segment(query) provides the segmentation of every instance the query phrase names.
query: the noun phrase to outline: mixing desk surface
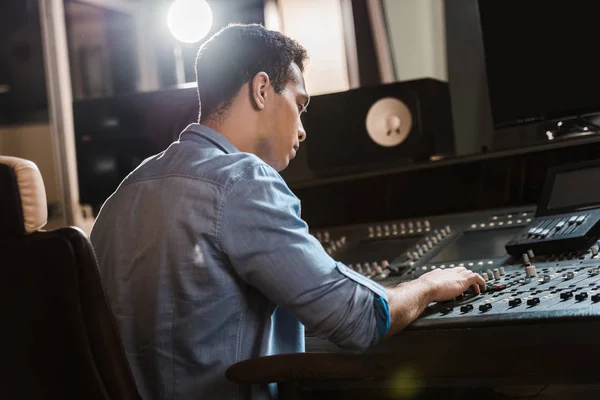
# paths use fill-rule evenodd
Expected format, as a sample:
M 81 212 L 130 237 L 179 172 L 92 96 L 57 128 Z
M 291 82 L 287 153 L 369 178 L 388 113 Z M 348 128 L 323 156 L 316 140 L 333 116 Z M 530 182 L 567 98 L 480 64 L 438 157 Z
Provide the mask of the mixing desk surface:
M 451 301 L 431 305 L 420 318 L 411 325 L 410 329 L 469 326 L 481 324 L 505 324 L 511 322 L 531 322 L 546 319 L 600 316 L 600 264 L 598 243 L 566 252 L 538 255 L 532 250 L 525 251 L 520 257 L 510 256 L 506 250 L 507 244 L 529 230 L 536 223 L 535 206 L 473 213 L 342 227 L 312 232 L 332 256 L 356 271 L 386 286 L 394 286 L 402 282 L 414 279 L 428 271 L 463 266 L 477 272 L 486 280 L 487 290 L 477 295 L 469 291 Z
M 526 237 L 540 222 L 535 206 L 406 220 L 397 220 L 380 223 L 338 227 L 312 232 L 333 258 L 386 287 L 391 287 L 417 278 L 428 271 L 463 266 L 481 275 L 486 281 L 486 290 L 479 294 L 468 291 L 449 301 L 433 303 L 414 321 L 394 337 L 383 341 L 357 355 L 356 362 L 362 368 L 360 374 L 373 387 L 383 387 L 401 371 L 419 376 L 419 384 L 431 386 L 452 384 L 470 386 L 527 385 L 563 382 L 570 384 L 593 384 L 597 382 L 597 362 L 600 352 L 597 348 L 597 334 L 600 330 L 600 259 L 597 238 L 583 235 L 585 245 L 579 249 L 575 247 L 580 241 L 563 244 L 563 251 L 538 254 L 530 247 L 517 257 L 507 252 L 508 245 Z M 351 350 L 340 348 L 308 331 L 306 335 L 306 352 L 355 353 Z M 577 224 L 559 216 L 558 220 L 566 220 L 567 230 L 583 229 Z M 537 238 L 541 244 L 545 238 Z

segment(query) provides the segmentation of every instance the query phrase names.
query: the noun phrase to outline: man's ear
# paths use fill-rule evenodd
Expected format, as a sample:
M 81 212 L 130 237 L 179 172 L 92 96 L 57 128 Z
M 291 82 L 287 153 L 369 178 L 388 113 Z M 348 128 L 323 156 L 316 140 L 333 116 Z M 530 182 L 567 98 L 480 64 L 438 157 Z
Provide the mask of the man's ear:
M 252 79 L 250 83 L 250 96 L 255 109 L 260 110 L 264 109 L 268 94 L 268 90 L 271 86 L 270 77 L 264 72 L 258 72 Z

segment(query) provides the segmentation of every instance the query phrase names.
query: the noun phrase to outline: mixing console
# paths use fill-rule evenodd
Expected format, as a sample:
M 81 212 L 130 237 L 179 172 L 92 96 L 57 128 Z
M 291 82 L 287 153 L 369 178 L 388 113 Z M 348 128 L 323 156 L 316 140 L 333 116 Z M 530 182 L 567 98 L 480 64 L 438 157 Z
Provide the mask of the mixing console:
M 470 387 L 474 384 L 491 387 L 505 381 L 524 385 L 561 382 L 597 384 L 597 334 L 600 329 L 600 187 L 596 183 L 600 173 L 600 160 L 592 163 L 563 166 L 549 172 L 540 201 L 534 206 L 503 209 L 336 227 L 312 232 L 331 256 L 361 274 L 387 287 L 392 287 L 417 278 L 431 270 L 465 267 L 481 275 L 486 282 L 487 289 L 478 294 L 468 290 L 452 300 L 430 304 L 421 315 L 393 338 L 381 341 L 361 354 L 362 375 L 373 381 L 397 376 L 398 371 L 409 371 L 434 385 L 461 382 Z M 306 347 L 308 352 L 347 352 L 307 330 Z
M 535 225 L 535 207 L 486 211 L 467 214 L 432 217 L 414 220 L 400 220 L 381 223 L 340 227 L 312 232 L 332 256 L 356 271 L 388 287 L 417 278 L 425 272 L 438 268 L 444 269 L 463 266 L 477 272 L 486 280 L 487 290 L 477 296 L 469 291 L 451 301 L 433 304 L 409 328 L 420 329 L 488 324 L 503 324 L 511 321 L 530 322 L 542 319 L 600 315 L 600 263 L 598 242 L 579 250 L 560 253 L 539 255 L 530 250 L 515 258 L 508 254 L 505 247 L 513 238 L 518 237 Z
M 381 341 L 353 360 L 361 366 L 360 374 L 370 386 L 386 388 L 396 384 L 397 376 L 405 374 L 416 377 L 419 384 L 438 385 L 457 385 L 493 387 L 499 384 L 546 384 L 559 382 L 597 384 L 597 335 L 600 330 L 600 188 L 596 183 L 600 173 L 600 160 L 591 163 L 563 166 L 550 171 L 540 201 L 534 206 L 503 209 L 336 227 L 312 232 L 331 256 L 361 274 L 387 287 L 393 287 L 415 279 L 432 270 L 465 267 L 481 275 L 486 282 L 486 289 L 478 294 L 469 289 L 452 300 L 430 304 L 419 317 L 392 338 Z M 347 352 L 310 332 L 306 333 L 307 352 Z
M 408 371 L 432 386 L 445 384 L 490 387 L 508 382 L 512 385 L 546 384 L 550 382 L 597 383 L 597 334 L 600 330 L 600 245 L 590 234 L 595 228 L 569 222 L 571 213 L 540 217 L 535 206 L 450 215 L 432 216 L 415 219 L 335 227 L 312 232 L 333 258 L 386 287 L 393 287 L 419 277 L 430 270 L 465 267 L 481 275 L 486 282 L 486 290 L 478 294 L 468 290 L 452 300 L 430 304 L 421 315 L 393 338 L 382 341 L 361 353 L 357 361 L 365 378 L 361 383 L 378 390 L 387 388 L 386 377 L 396 377 L 399 371 Z M 557 224 L 566 220 L 561 229 L 585 229 L 583 246 L 576 248 L 568 243 L 555 253 L 523 247 L 523 253 L 513 256 L 506 251 L 509 243 L 522 245 L 531 239 L 528 235 L 550 218 Z M 354 353 L 306 331 L 306 352 Z M 588 209 L 584 213 L 591 222 L 598 209 Z M 530 242 L 546 244 L 540 235 Z M 555 240 L 557 235 L 547 235 L 549 240 Z
M 487 279 L 487 290 L 479 295 L 468 292 L 451 301 L 437 304 L 428 309 L 416 326 L 430 326 L 435 318 L 441 324 L 448 326 L 447 322 L 456 319 L 450 323 L 454 325 L 462 323 L 472 325 L 479 322 L 507 322 L 518 317 L 520 322 L 542 318 L 583 316 L 600 314 L 600 271 L 597 266 L 584 266 L 577 264 L 560 267 L 546 267 L 542 268 L 531 266 L 515 269 L 509 269 L 502 267 L 482 273 Z M 464 318 L 468 316 L 485 316 L 485 318 Z

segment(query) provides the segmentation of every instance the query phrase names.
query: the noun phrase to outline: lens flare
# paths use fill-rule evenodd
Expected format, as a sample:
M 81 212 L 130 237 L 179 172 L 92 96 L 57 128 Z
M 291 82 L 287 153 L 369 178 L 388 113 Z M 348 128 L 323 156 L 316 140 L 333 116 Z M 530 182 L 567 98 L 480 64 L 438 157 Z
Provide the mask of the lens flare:
M 167 17 L 167 23 L 170 31 L 175 38 L 180 41 L 186 43 L 194 43 L 199 41 L 207 35 L 212 25 L 213 19 L 212 11 L 208 3 L 204 0 L 176 0 L 170 6 Z

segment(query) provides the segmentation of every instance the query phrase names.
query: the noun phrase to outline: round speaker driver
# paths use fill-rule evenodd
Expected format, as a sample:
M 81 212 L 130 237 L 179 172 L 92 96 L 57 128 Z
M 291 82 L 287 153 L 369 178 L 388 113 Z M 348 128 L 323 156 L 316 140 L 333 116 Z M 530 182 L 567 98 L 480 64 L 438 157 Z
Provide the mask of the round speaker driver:
M 388 147 L 398 146 L 406 140 L 412 128 L 412 115 L 405 103 L 395 98 L 387 97 L 379 100 L 372 105 L 369 110 L 366 117 L 366 129 L 371 139 L 377 144 L 381 146 Z

